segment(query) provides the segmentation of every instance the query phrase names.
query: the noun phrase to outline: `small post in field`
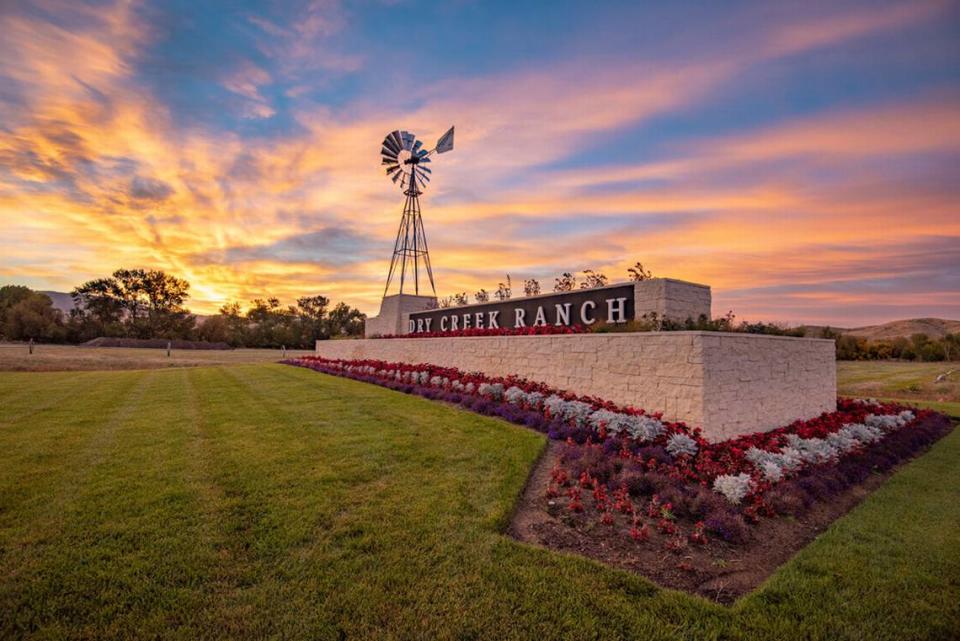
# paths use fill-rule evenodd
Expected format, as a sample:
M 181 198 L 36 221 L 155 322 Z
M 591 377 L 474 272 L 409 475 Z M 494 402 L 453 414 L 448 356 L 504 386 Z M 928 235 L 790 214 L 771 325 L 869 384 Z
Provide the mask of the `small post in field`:
M 171 341 L 168 341 L 167 343 L 166 354 L 168 358 L 171 356 Z
M 34 354 L 34 339 L 32 338 L 31 337 L 28 343 L 28 350 L 30 355 Z
M 285 358 L 286 354 L 286 350 L 285 345 L 282 345 L 281 348 L 281 354 L 282 358 Z

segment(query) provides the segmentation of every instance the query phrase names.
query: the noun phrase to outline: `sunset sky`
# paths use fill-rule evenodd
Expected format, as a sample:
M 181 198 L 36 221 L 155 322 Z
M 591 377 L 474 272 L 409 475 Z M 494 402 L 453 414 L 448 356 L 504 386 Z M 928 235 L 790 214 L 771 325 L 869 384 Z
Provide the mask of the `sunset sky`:
M 919 316 L 960 318 L 960 3 L 935 1 L 787 3 L 511 2 L 80 2 L 0 2 L 0 282 L 61 291 L 120 267 L 156 267 L 189 279 L 192 310 L 209 314 L 228 301 L 276 296 L 286 303 L 318 292 L 376 314 L 404 197 L 380 169 L 380 141 L 390 129 L 408 129 L 429 143 L 456 124 L 456 150 L 435 159 L 433 181 L 421 200 L 439 294 L 492 288 L 509 273 L 515 283 L 536 276 L 549 288 L 559 272 L 595 269 L 621 281 L 628 266 L 641 259 L 655 274 L 711 284 L 716 316 L 732 309 L 739 318 L 852 326 Z

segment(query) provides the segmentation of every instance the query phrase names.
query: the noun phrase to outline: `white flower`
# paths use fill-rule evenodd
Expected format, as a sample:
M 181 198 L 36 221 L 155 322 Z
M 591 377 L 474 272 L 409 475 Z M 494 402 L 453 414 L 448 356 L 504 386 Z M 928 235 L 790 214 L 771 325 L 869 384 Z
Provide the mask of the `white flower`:
M 499 383 L 490 384 L 488 383 L 481 383 L 478 388 L 478 393 L 482 396 L 490 397 L 494 400 L 499 400 L 503 397 L 504 391 L 504 386 Z
M 730 502 L 734 504 L 738 504 L 749 494 L 752 480 L 750 475 L 746 473 L 742 473 L 738 475 L 723 475 L 716 477 L 713 485 L 713 489 L 724 496 Z
M 629 416 L 626 430 L 633 438 L 640 442 L 646 442 L 654 440 L 663 433 L 664 429 L 663 424 L 658 420 L 648 416 Z
M 667 444 L 665 449 L 674 457 L 684 454 L 688 455 L 692 457 L 697 453 L 698 447 L 695 440 L 685 434 L 675 433 L 669 437 Z
M 520 388 L 516 386 L 512 386 L 504 391 L 504 399 L 515 405 L 520 405 L 527 400 L 527 394 Z
M 770 461 L 768 461 L 761 464 L 760 469 L 765 479 L 773 483 L 779 482 L 783 476 L 783 471 L 778 465 Z

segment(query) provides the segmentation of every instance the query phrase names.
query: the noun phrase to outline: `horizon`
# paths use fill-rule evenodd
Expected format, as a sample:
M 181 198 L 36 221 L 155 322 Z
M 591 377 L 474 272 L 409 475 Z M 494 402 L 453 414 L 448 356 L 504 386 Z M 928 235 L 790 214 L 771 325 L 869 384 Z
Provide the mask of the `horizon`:
M 439 296 L 494 288 L 510 274 L 517 292 L 525 278 L 538 278 L 546 291 L 562 272 L 600 271 L 617 283 L 636 260 L 660 276 L 711 285 L 714 317 L 732 310 L 740 320 L 857 327 L 911 318 L 960 319 L 960 9 L 956 2 L 684 5 L 648 7 L 551 3 L 549 13 L 529 7 L 463 3 L 411 7 L 406 3 L 283 2 L 264 7 L 125 2 L 92 4 L 47 1 L 0 9 L 0 118 L 0 282 L 60 293 L 125 266 L 161 269 L 191 282 L 190 310 L 206 316 L 230 301 L 324 295 L 376 315 L 404 198 L 380 171 L 379 142 L 392 129 L 407 129 L 430 144 L 455 124 L 457 147 L 434 164 L 434 178 L 421 199 Z

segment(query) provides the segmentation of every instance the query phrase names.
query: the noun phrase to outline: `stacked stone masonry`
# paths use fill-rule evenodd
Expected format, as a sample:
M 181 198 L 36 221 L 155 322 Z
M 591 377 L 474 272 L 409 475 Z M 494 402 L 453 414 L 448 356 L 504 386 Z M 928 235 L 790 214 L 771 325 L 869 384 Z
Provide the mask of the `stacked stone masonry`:
M 830 340 L 694 331 L 529 336 L 385 339 L 317 341 L 317 355 L 337 359 L 375 359 L 394 362 L 428 363 L 498 376 L 516 375 L 563 389 L 653 411 L 663 411 L 665 418 L 702 427 L 706 438 L 717 441 L 752 432 L 772 429 L 799 419 L 811 418 L 836 407 L 836 378 L 834 343 Z

